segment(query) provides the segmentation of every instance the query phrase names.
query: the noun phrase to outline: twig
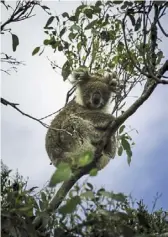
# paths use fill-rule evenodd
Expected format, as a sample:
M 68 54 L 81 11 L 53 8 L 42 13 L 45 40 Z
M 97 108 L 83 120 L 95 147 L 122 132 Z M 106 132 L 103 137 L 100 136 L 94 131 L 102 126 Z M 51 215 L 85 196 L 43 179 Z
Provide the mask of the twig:
M 69 134 L 69 135 L 73 135 L 67 131 L 63 129 L 59 129 L 52 127 L 36 118 L 24 112 L 17 107 L 19 104 L 7 101 L 6 99 L 2 98 L 1 97 L 1 102 L 3 105 L 8 106 L 8 105 L 12 107 L 22 114 L 23 115 L 29 118 L 38 122 L 45 127 L 48 128 L 58 131 L 63 131 Z
M 68 103 L 70 97 L 74 92 L 76 90 L 76 86 L 78 83 L 77 81 L 75 84 L 67 93 L 65 105 Z
M 137 62 L 135 60 L 132 56 L 128 47 L 126 36 L 125 27 L 125 21 L 127 14 L 128 13 L 126 13 L 122 21 L 122 27 L 123 31 L 124 39 L 125 46 L 130 59 L 135 67 L 141 74 L 145 76 L 149 79 L 150 78 L 154 80 L 159 84 L 167 84 L 167 81 L 163 80 L 160 80 L 160 77 L 155 76 L 152 71 L 151 69 L 149 73 L 144 72 L 138 65 L 137 67 Z M 156 36 L 153 38 L 151 38 L 151 52 L 153 52 L 152 55 L 154 55 L 153 49 L 154 50 L 155 50 L 156 44 L 156 38 L 157 40 Z M 157 21 L 155 18 L 155 25 Z M 155 65 L 155 63 L 153 60 L 153 65 Z M 154 33 L 153 31 L 152 33 Z M 157 13 L 158 15 L 158 12 Z
M 58 110 L 57 111 L 50 114 L 46 116 L 39 119 L 40 120 L 46 119 L 47 118 L 61 111 L 62 109 L 62 108 Z
M 168 33 L 166 33 L 159 20 L 158 21 L 158 25 L 163 34 L 167 37 L 168 37 Z

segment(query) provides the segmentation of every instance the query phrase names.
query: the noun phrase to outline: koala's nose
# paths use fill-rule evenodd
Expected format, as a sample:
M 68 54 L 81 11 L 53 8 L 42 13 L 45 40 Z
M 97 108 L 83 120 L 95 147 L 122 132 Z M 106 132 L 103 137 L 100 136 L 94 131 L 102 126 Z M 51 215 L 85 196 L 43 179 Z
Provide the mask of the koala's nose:
M 93 95 L 92 99 L 94 104 L 97 105 L 99 104 L 101 100 L 101 96 L 100 92 L 95 92 Z

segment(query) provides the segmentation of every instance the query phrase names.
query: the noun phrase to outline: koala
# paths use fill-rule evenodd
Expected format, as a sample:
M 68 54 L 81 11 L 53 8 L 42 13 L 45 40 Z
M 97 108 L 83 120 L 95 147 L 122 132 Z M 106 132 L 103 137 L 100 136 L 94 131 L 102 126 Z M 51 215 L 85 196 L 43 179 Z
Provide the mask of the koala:
M 109 101 L 112 95 L 116 90 L 117 83 L 115 74 L 108 74 L 104 76 L 96 74 L 92 75 L 86 71 L 80 72 L 75 71 L 73 75 L 73 83 L 77 82 L 77 86 L 75 98 L 69 102 L 53 120 L 47 132 L 45 146 L 49 157 L 53 165 L 57 167 L 60 162 L 67 162 L 73 168 L 77 167 L 78 161 L 82 154 L 89 151 L 93 158 L 97 146 L 102 139 L 102 137 L 106 130 L 110 122 L 112 122 L 115 118 L 108 111 Z M 111 158 L 114 158 L 116 151 L 116 139 L 114 134 L 104 147 L 101 158 L 97 161 L 95 169 L 102 170 L 109 162 Z

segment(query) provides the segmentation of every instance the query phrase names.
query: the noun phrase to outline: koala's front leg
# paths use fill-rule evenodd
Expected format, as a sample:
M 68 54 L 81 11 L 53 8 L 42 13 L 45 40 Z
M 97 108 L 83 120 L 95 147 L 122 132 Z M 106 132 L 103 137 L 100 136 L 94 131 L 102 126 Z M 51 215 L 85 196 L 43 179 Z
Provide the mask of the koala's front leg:
M 94 129 L 94 126 L 88 120 L 84 120 L 83 118 L 75 116 L 76 115 L 72 115 L 62 123 L 62 127 L 61 127 L 63 131 L 61 132 L 60 137 L 61 142 L 66 145 L 68 149 L 72 149 L 72 147 L 82 145 L 84 141 L 84 139 L 88 138 L 88 134 Z
M 116 137 L 117 136 L 113 135 L 111 137 L 107 142 L 107 143 L 104 148 L 104 153 L 110 157 L 110 158 L 114 158 L 116 154 L 116 148 L 117 146 Z
M 87 112 L 83 112 L 79 113 L 79 116 L 89 121 L 93 124 L 94 128 L 98 129 L 99 130 L 106 130 L 110 123 L 115 120 L 115 117 L 110 114 L 106 114 L 101 112 L 95 111 L 85 111 Z

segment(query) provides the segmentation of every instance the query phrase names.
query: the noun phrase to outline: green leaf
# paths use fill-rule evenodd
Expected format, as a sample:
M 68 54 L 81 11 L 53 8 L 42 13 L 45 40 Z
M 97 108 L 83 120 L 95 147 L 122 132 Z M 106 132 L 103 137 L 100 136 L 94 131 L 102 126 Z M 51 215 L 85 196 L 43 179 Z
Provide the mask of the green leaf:
M 69 18 L 69 14 L 66 12 L 65 11 L 62 15 L 65 19 L 65 17 Z
M 88 189 L 93 190 L 93 185 L 92 184 L 87 182 L 86 185 L 90 188 Z
M 111 198 L 112 197 L 112 193 L 107 191 L 100 191 L 100 193 L 99 191 L 100 195 L 105 196 L 103 197 Z
M 75 197 L 70 198 L 72 199 L 67 200 L 67 203 L 61 207 L 59 209 L 59 213 L 63 214 L 63 215 L 67 214 L 72 213 L 76 210 L 77 206 L 77 205 L 81 203 L 81 200 L 79 196 L 75 196 Z
M 77 45 L 78 52 L 79 51 L 80 51 L 82 46 L 81 42 L 80 41 Z
M 48 27 L 53 21 L 55 17 L 53 16 L 51 16 L 47 21 L 47 22 L 44 28 L 48 28 Z
M 96 176 L 98 172 L 98 169 L 96 168 L 94 168 L 89 172 L 90 176 Z
M 80 14 L 81 12 L 82 14 L 82 10 L 86 7 L 88 6 L 84 4 L 83 4 L 78 7 L 77 8 L 75 12 L 75 16 L 77 20 L 78 19 Z
M 15 52 L 17 47 L 19 44 L 19 38 L 14 34 L 12 34 L 12 47 L 14 52 Z
M 132 154 L 132 152 L 129 156 L 127 153 L 127 162 L 129 166 L 130 166 Z
M 69 164 L 63 162 L 59 164 L 56 170 L 52 176 L 50 180 L 49 187 L 53 187 L 57 184 L 63 181 L 65 181 L 69 180 L 72 175 L 72 172 L 70 167 Z
M 117 201 L 121 202 L 125 202 L 127 197 L 122 193 L 116 193 L 118 194 L 112 193 L 112 198 Z
M 42 212 L 45 208 L 45 203 L 43 201 L 39 200 L 39 205 Z
M 50 40 L 46 39 L 43 41 L 44 46 L 45 45 L 46 45 L 50 44 Z
M 87 165 L 92 162 L 93 158 L 93 156 L 92 152 L 87 151 L 89 152 L 84 152 L 84 153 L 79 159 L 78 163 L 80 167 L 86 166 Z
M 82 192 L 81 197 L 83 197 L 87 199 L 93 199 L 95 197 L 93 192 L 91 191 L 87 191 L 83 193 Z
M 25 207 L 21 207 L 16 210 L 23 212 L 27 212 L 31 210 L 32 210 L 32 206 L 27 206 Z
M 88 24 L 85 28 L 85 30 L 89 30 L 89 29 L 93 28 L 94 24 L 95 26 L 97 22 L 97 20 L 94 20 Z
M 75 34 L 71 32 L 68 37 L 71 41 L 75 38 L 77 34 L 75 32 Z
M 101 1 L 97 1 L 95 4 L 96 7 L 98 7 L 102 5 L 102 2 Z
M 121 137 L 121 142 L 124 149 L 125 151 L 126 149 L 126 151 L 131 149 L 130 146 L 129 142 L 126 140 L 124 136 Z
M 50 8 L 44 5 L 42 6 L 41 6 L 44 10 L 48 9 L 49 11 Z
M 61 38 L 66 31 L 66 27 L 65 27 L 60 31 L 60 35 L 59 35 Z
M 123 147 L 121 145 L 118 150 L 118 156 L 121 156 L 123 152 Z
M 133 26 L 135 26 L 135 19 L 133 15 L 131 14 L 128 15 L 131 21 Z
M 72 30 L 79 31 L 80 31 L 80 26 L 79 26 L 76 24 L 75 24 L 71 26 L 70 30 L 71 30 L 74 31 Z
M 75 16 L 71 16 L 70 18 L 69 16 L 69 20 L 72 21 L 76 21 L 76 17 Z
M 134 30 L 137 31 L 140 29 L 141 25 L 141 20 L 142 20 L 140 16 L 137 20 L 137 22 L 136 22 Z
M 162 50 L 161 52 L 160 50 L 157 54 L 157 64 L 160 64 L 162 58 L 164 58 Z
M 71 72 L 70 66 L 71 66 L 69 62 L 70 61 L 66 61 L 63 66 L 62 69 L 62 74 L 64 81 L 67 79 Z
M 125 128 L 125 125 L 121 125 L 123 126 L 120 126 L 119 130 L 119 134 L 121 134 Z
M 92 9 L 85 9 L 84 12 L 86 16 L 90 19 L 92 19 L 92 13 L 93 13 Z
M 124 43 L 120 41 L 118 44 L 117 49 L 120 53 L 124 48 Z
M 46 196 L 46 195 L 42 190 L 41 194 L 41 198 L 43 202 L 46 202 L 47 201 Z
M 32 55 L 33 56 L 39 52 L 40 48 L 41 47 L 37 47 L 33 50 Z
M 126 8 L 128 7 L 126 6 L 130 6 L 129 5 L 127 1 L 126 2 L 125 1 L 121 7 L 122 11 L 123 10 Z
M 58 46 L 58 51 L 62 51 L 63 50 L 63 46 L 61 45 Z
M 131 148 L 131 147 L 129 143 L 125 138 L 126 137 L 122 137 L 121 140 L 122 145 L 127 154 L 127 160 L 129 166 L 131 162 L 132 153 Z

